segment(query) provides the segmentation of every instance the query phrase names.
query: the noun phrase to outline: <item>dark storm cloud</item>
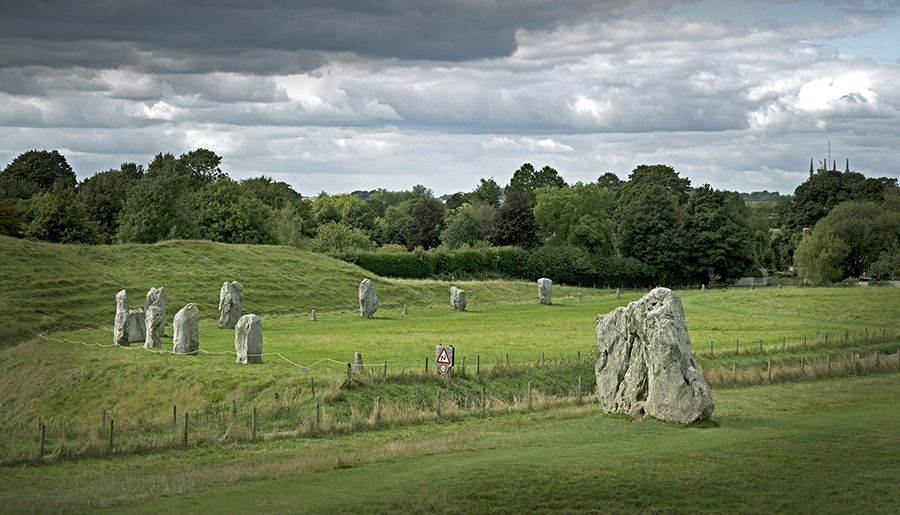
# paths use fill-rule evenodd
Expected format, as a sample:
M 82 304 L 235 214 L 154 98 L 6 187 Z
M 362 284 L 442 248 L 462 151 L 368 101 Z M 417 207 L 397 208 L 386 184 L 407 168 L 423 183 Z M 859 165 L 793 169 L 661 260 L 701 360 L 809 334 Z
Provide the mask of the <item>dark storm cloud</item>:
M 229 71 L 253 73 L 296 73 L 320 66 L 323 52 L 348 52 L 367 57 L 458 61 L 508 56 L 516 49 L 516 31 L 549 29 L 583 20 L 618 15 L 643 8 L 665 6 L 669 0 L 644 0 L 637 2 L 578 0 L 529 1 L 505 0 L 407 0 L 260 2 L 248 0 L 182 1 L 128 1 L 49 0 L 4 2 L 0 19 L 0 67 L 34 65 L 56 67 L 118 68 L 122 66 L 154 71 Z

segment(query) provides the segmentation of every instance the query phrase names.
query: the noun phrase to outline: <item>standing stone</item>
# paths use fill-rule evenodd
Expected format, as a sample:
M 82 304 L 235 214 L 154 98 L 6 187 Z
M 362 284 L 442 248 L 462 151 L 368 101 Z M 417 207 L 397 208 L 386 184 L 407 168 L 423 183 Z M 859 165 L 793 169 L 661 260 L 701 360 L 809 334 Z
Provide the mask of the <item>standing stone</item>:
M 451 305 L 454 310 L 460 311 L 464 311 L 467 303 L 466 300 L 465 290 L 462 290 L 455 287 L 451 287 L 450 291 L 451 297 Z
M 310 321 L 317 321 L 316 311 L 314 310 L 311 311 Z
M 779 291 L 780 290 L 782 289 L 782 285 L 780 283 L 778 286 Z
M 582 295 L 579 291 L 578 296 L 578 302 L 581 303 L 582 301 Z
M 161 349 L 162 325 L 160 321 L 163 317 L 163 309 L 157 305 L 151 305 L 144 311 L 145 321 L 145 342 L 143 346 L 146 349 Z
M 408 308 L 406 304 L 405 303 L 402 310 L 402 314 L 404 315 L 408 315 Z
M 260 318 L 254 314 L 248 314 L 241 317 L 235 325 L 235 336 L 236 362 L 246 364 L 262 363 L 262 353 L 263 339 Z
M 352 359 L 351 364 L 351 372 L 357 373 L 361 373 L 364 371 L 364 367 L 362 358 L 361 353 L 355 352 Z
M 141 342 L 145 341 L 146 334 L 145 327 L 145 318 L 144 309 L 128 310 L 128 320 L 126 325 L 128 338 L 129 343 L 134 342 Z
M 241 312 L 243 297 L 243 287 L 240 283 L 236 282 L 224 282 L 220 292 L 219 312 L 220 310 L 219 328 L 234 328 L 236 324 L 241 317 Z
M 551 304 L 551 294 L 552 280 L 545 278 L 539 278 L 538 281 L 538 288 L 539 300 L 541 304 Z
M 358 294 L 361 317 L 366 318 L 372 318 L 378 307 L 378 298 L 373 286 L 369 279 L 365 278 L 360 284 Z
M 617 299 L 620 298 L 620 291 L 618 288 L 615 295 Z
M 701 286 L 701 291 L 704 292 L 706 291 L 706 286 L 707 285 L 703 284 Z
M 144 307 L 145 316 L 148 311 L 150 306 L 158 306 L 161 310 L 161 315 L 159 319 L 159 337 L 165 336 L 165 318 L 167 297 L 163 287 L 159 287 L 157 288 L 151 288 L 148 292 L 146 296 Z
M 635 420 L 645 413 L 660 419 L 686 423 L 705 419 L 713 414 L 714 404 L 710 389 L 691 354 L 690 342 L 680 298 L 673 292 L 665 288 L 656 288 L 638 300 L 596 318 L 599 356 L 595 369 L 599 401 L 605 412 L 630 414 Z
M 128 317 L 128 306 L 126 290 L 123 289 L 116 294 L 116 311 L 114 323 L 114 344 L 122 346 L 129 346 L 129 341 L 127 329 Z
M 176 354 L 197 354 L 199 351 L 199 310 L 195 304 L 190 303 L 176 313 L 173 323 L 173 352 Z

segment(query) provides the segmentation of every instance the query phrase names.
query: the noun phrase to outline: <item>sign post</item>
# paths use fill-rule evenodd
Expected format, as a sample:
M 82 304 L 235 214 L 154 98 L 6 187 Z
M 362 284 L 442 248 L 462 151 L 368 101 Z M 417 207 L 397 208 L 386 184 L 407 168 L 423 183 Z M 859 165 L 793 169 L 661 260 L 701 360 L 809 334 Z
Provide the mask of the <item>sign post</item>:
M 454 346 L 444 346 L 438 345 L 436 348 L 435 360 L 438 373 L 442 375 L 448 374 L 454 363 Z

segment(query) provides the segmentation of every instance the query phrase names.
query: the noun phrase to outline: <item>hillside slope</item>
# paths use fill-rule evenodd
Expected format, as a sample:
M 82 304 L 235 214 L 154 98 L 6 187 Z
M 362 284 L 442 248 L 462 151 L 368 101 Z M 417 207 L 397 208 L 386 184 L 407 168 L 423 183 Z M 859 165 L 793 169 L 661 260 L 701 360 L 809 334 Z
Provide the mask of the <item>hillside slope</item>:
M 168 297 L 166 319 L 169 328 L 176 312 L 190 301 L 198 305 L 202 319 L 218 318 L 219 289 L 224 281 L 237 281 L 244 285 L 244 312 L 262 315 L 309 313 L 313 309 L 320 311 L 350 311 L 358 309 L 357 288 L 364 276 L 372 280 L 384 309 L 400 308 L 404 303 L 413 306 L 431 306 L 449 301 L 448 284 L 434 281 L 407 281 L 382 279 L 354 265 L 322 255 L 302 251 L 289 247 L 250 245 L 231 245 L 200 241 L 168 241 L 150 245 L 109 245 L 93 246 L 49 244 L 0 236 L 0 346 L 15 344 L 55 328 L 112 325 L 115 313 L 115 294 L 122 289 L 127 289 L 130 308 L 142 308 L 147 291 L 152 287 L 164 286 Z M 492 291 L 496 301 L 520 301 L 533 294 L 530 284 L 505 282 Z

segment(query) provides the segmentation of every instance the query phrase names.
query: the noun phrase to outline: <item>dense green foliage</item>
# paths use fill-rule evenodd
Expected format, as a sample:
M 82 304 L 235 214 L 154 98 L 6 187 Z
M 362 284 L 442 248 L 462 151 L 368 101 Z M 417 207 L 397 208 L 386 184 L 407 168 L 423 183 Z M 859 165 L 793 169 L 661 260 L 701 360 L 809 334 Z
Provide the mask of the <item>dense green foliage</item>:
M 867 203 L 886 213 L 900 213 L 900 190 L 895 179 L 865 177 L 854 171 L 825 170 L 812 175 L 790 196 L 765 191 L 746 194 L 716 190 L 707 184 L 695 189 L 670 166 L 638 165 L 625 182 L 609 171 L 592 183 L 567 184 L 550 165 L 537 170 L 527 162 L 516 170 L 504 191 L 493 178 L 480 180 L 474 190 L 437 197 L 422 184 L 405 191 L 375 190 L 304 198 L 289 185 L 264 176 L 234 182 L 220 169 L 221 157 L 203 148 L 178 156 L 159 153 L 147 167 L 124 162 L 120 169 L 97 173 L 76 186 L 75 204 L 63 191 L 41 190 L 52 178 L 56 188 L 72 189 L 71 173 L 59 152 L 31 151 L 20 156 L 0 176 L 0 234 L 73 243 L 149 243 L 170 239 L 203 239 L 226 243 L 276 244 L 334 253 L 382 248 L 433 251 L 447 256 L 451 250 L 518 247 L 530 256 L 511 268 L 489 272 L 482 265 L 444 268 L 438 262 L 424 267 L 419 257 L 373 257 L 367 260 L 375 270 L 409 278 L 462 273 L 526 278 L 543 269 L 557 281 L 576 284 L 625 283 L 705 284 L 730 283 L 745 275 L 793 276 L 804 270 L 808 281 L 832 282 L 851 278 L 900 279 L 898 251 L 900 230 L 884 216 L 859 217 L 838 227 L 831 221 L 817 230 L 815 224 L 845 202 Z M 804 227 L 832 235 L 805 245 L 801 268 L 795 255 Z M 605 271 L 613 263 L 629 263 L 627 274 L 615 280 Z M 571 269 L 552 264 L 531 266 L 554 254 Z

